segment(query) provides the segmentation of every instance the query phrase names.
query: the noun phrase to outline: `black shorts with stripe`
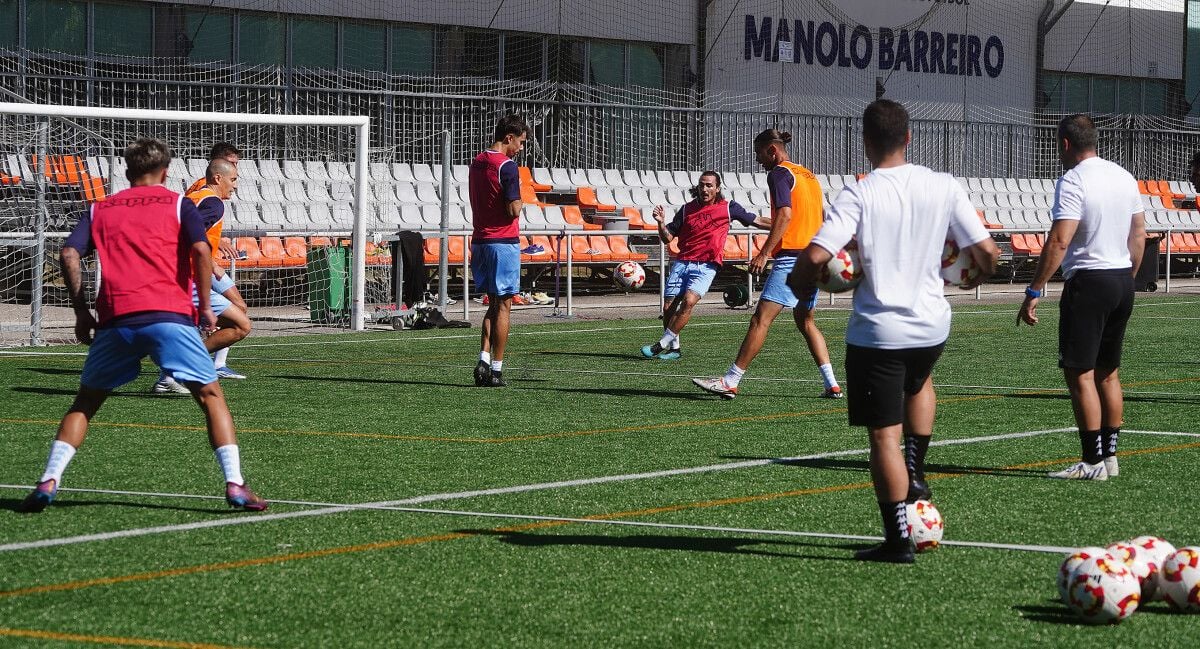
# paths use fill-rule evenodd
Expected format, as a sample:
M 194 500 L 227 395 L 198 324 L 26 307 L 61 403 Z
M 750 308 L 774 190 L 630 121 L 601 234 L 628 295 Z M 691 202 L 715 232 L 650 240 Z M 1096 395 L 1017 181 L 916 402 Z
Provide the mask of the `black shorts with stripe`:
M 847 402 L 850 425 L 880 428 L 903 423 L 907 397 L 917 394 L 925 384 L 944 349 L 943 343 L 932 347 L 901 349 L 878 349 L 847 344 L 846 363 Z
M 1114 369 L 1120 366 L 1124 336 L 1134 303 L 1134 290 L 1131 270 L 1127 269 L 1081 270 L 1074 273 L 1065 283 L 1060 302 L 1059 341 L 1059 367 L 1085 370 L 1099 368 Z

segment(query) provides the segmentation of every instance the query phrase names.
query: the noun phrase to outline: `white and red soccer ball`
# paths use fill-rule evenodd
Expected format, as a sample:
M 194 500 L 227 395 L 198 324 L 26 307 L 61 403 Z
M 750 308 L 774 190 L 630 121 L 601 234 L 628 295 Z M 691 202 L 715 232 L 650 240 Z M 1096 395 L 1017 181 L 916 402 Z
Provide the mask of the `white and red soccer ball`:
M 1141 590 L 1137 579 L 1122 561 L 1114 557 L 1107 555 L 1090 558 L 1080 564 L 1072 571 L 1067 585 L 1065 603 L 1075 614 L 1088 623 L 1098 624 L 1119 622 L 1135 612 L 1141 600 Z
M 1142 597 L 1141 602 L 1150 602 L 1157 587 L 1157 566 L 1150 559 L 1149 553 L 1131 541 L 1111 543 L 1106 548 L 1110 555 L 1123 562 L 1138 581 Z
M 1160 537 L 1146 535 L 1137 537 L 1128 543 L 1139 547 L 1139 552 L 1152 571 L 1154 586 L 1150 597 L 1154 600 L 1163 600 L 1163 593 L 1161 584 L 1162 574 L 1162 568 L 1167 558 L 1176 552 L 1176 547 Z M 1144 598 L 1143 602 L 1151 601 Z
M 819 269 L 815 284 L 818 289 L 833 293 L 845 292 L 854 288 L 859 284 L 863 276 L 863 271 L 859 261 L 858 248 L 856 241 L 852 241 L 840 250 L 823 266 Z
M 918 500 L 907 505 L 907 522 L 910 542 L 916 552 L 924 552 L 936 549 L 943 538 L 945 525 L 940 511 L 929 500 Z
M 1165 559 L 1161 569 L 1159 584 L 1162 597 L 1172 609 L 1183 612 L 1200 613 L 1200 547 L 1182 547 Z
M 1090 559 L 1111 556 L 1106 549 L 1093 546 L 1089 546 L 1077 549 L 1066 557 L 1060 566 L 1057 579 L 1057 584 L 1060 597 L 1064 604 L 1068 604 L 1068 590 L 1075 572 L 1078 567 Z
M 953 238 L 945 240 L 941 261 L 941 275 L 946 285 L 963 286 L 977 279 L 980 274 L 981 270 L 971 255 L 963 254 L 957 242 Z
M 620 264 L 614 269 L 613 274 L 615 283 L 619 286 L 626 289 L 637 289 L 644 285 L 646 278 L 646 274 L 644 268 L 638 263 L 631 261 L 625 261 Z

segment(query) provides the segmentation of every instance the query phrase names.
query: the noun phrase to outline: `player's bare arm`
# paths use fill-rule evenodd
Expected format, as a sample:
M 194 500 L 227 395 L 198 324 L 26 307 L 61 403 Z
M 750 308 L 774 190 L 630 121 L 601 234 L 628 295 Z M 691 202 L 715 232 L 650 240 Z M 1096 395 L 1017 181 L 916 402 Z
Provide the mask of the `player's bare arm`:
M 93 332 L 97 323 L 88 306 L 87 301 L 83 294 L 83 287 L 81 265 L 81 258 L 78 250 L 71 247 L 64 247 L 60 253 L 61 268 L 68 291 L 71 305 L 74 311 L 76 320 L 75 331 L 77 337 L 83 344 L 91 344 L 93 337 Z
M 750 271 L 755 274 L 761 274 L 765 268 L 766 264 L 770 257 L 772 251 L 779 245 L 790 222 L 792 211 L 791 207 L 783 207 L 775 210 L 771 221 L 770 233 L 765 243 L 750 262 Z
M 1145 227 L 1145 216 L 1143 211 L 1133 215 L 1130 233 L 1128 239 L 1128 247 L 1132 263 L 1132 274 L 1136 276 L 1143 259 L 1147 235 Z
M 523 208 L 523 203 L 520 199 L 508 202 L 506 206 L 506 211 L 509 217 L 514 220 L 518 219 Z
M 1053 224 L 1043 248 L 1034 276 L 1029 288 L 1039 292 L 1044 291 L 1047 283 L 1060 266 L 1064 258 L 1069 244 L 1076 232 L 1079 224 L 1078 220 L 1064 219 L 1057 219 Z M 1038 323 L 1036 308 L 1039 298 L 1027 295 L 1018 313 L 1018 323 L 1023 322 L 1032 326 Z
M 662 205 L 657 205 L 652 212 L 653 217 L 656 222 L 659 235 L 664 244 L 669 243 L 675 238 L 666 227 L 665 220 L 665 210 Z

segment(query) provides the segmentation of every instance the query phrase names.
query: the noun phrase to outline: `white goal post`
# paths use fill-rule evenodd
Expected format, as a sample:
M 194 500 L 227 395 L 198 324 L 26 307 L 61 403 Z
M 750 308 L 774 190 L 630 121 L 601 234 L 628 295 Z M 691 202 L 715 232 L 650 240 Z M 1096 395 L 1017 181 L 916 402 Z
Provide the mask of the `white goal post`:
M 0 102 L 0 115 L 16 115 L 53 118 L 132 120 L 162 122 L 190 122 L 214 124 L 231 124 L 293 126 L 351 127 L 355 130 L 355 148 L 353 163 L 353 192 L 352 269 L 350 323 L 352 331 L 365 330 L 365 285 L 367 217 L 370 213 L 369 208 L 368 175 L 370 118 L 365 116 L 268 114 L 130 109 Z

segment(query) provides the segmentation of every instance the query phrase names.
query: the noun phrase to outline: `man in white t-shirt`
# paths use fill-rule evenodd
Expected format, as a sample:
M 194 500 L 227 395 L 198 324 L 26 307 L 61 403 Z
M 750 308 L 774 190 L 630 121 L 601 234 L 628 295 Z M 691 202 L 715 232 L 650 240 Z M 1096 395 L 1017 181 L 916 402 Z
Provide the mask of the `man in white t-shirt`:
M 962 188 L 951 175 L 908 163 L 904 156 L 911 138 L 906 110 L 897 102 L 879 99 L 868 106 L 863 115 L 864 152 L 875 170 L 841 192 L 828 211 L 823 225 L 800 256 L 788 282 L 797 295 L 811 294 L 818 269 L 855 237 L 864 276 L 853 296 L 853 310 L 846 330 L 846 369 L 849 424 L 868 428 L 871 448 L 870 467 L 886 536 L 883 544 L 855 553 L 857 559 L 911 564 L 915 558 L 908 538 L 906 500 L 930 497 L 923 470 L 937 406 L 931 373 L 949 335 L 952 311 L 942 292 L 941 257 L 946 239 L 952 237 L 983 271 L 966 288 L 972 288 L 993 275 L 999 253 Z M 906 450 L 899 448 L 903 435 Z
M 1066 479 L 1104 480 L 1118 474 L 1117 445 L 1123 414 L 1123 396 L 1118 374 L 1125 331 L 1134 301 L 1133 279 L 1142 259 L 1146 234 L 1142 201 L 1135 178 L 1120 166 L 1096 156 L 1097 130 L 1089 117 L 1079 114 L 1061 119 L 1057 134 L 1059 155 L 1066 172 L 1058 181 L 1052 215 L 1054 219 L 1034 276 L 1018 315 L 1018 323 L 1037 324 L 1036 307 L 1047 283 L 1061 264 L 1065 281 L 1060 302 L 1059 339 L 1059 361 L 1069 389 L 1082 448 L 1082 461 L 1049 476 Z

